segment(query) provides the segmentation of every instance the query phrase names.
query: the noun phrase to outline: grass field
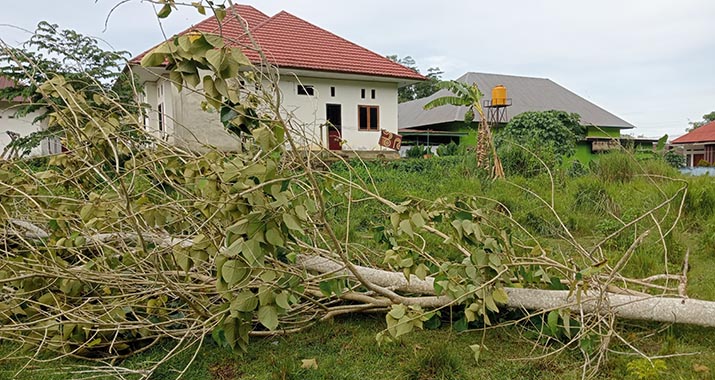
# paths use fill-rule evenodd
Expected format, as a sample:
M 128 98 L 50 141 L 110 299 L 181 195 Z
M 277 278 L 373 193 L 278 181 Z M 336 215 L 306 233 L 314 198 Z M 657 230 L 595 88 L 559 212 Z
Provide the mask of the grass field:
M 653 214 L 666 225 L 675 223 L 675 228 L 665 240 L 669 255 L 665 258 L 656 234 L 651 233 L 625 270 L 626 275 L 640 277 L 662 272 L 666 266 L 671 273 L 681 272 L 684 255 L 690 250 L 689 296 L 715 301 L 715 180 L 711 178 L 683 178 L 662 163 L 652 161 L 621 163 L 629 158 L 622 156 L 603 163 L 601 167 L 585 175 L 573 177 L 562 171 L 555 173 L 553 185 L 548 175 L 492 181 L 479 177 L 464 157 L 375 163 L 357 169 L 354 174 L 369 183 L 383 196 L 397 201 L 412 197 L 430 200 L 443 196 L 478 195 L 485 197 L 485 207 L 494 207 L 496 200 L 509 210 L 517 221 L 545 245 L 557 250 L 564 249 L 560 229 L 549 209 L 523 190 L 528 188 L 554 204 L 564 223 L 584 246 L 590 246 L 687 186 L 689 190 L 683 200 L 682 218 L 676 220 L 679 201 L 671 208 Z M 269 338 L 253 339 L 250 351 L 244 354 L 232 353 L 220 348 L 209 338 L 205 339 L 193 363 L 184 375 L 185 379 L 566 379 L 580 379 L 582 358 L 577 350 L 544 357 L 549 347 L 535 346 L 519 325 L 484 332 L 475 330 L 458 333 L 451 328 L 449 313 L 443 313 L 441 327 L 411 334 L 397 343 L 378 346 L 374 336 L 386 326 L 382 315 L 356 316 L 319 324 L 300 334 Z M 618 331 L 646 355 L 663 357 L 657 361 L 662 370 L 654 370 L 628 347 L 615 342 L 599 377 L 605 379 L 715 379 L 715 329 L 623 322 Z M 331 216 L 340 235 L 370 246 L 373 227 L 381 220 L 383 209 L 376 204 L 365 202 L 355 205 L 351 213 L 350 229 L 344 226 L 346 216 L 340 212 Z M 54 362 L 32 362 L 23 372 L 18 370 L 26 363 L 22 360 L 0 359 L 0 379 L 66 379 L 69 366 L 88 364 L 70 359 Z M 613 238 L 603 248 L 607 256 L 616 257 L 627 248 L 636 234 L 654 225 L 647 219 Z M 125 367 L 140 370 L 172 348 L 167 344 L 122 362 Z M 182 365 L 190 360 L 196 350 L 188 350 L 154 375 L 155 380 L 175 378 Z M 469 345 L 484 343 L 488 348 L 476 363 Z M 0 343 L 1 356 L 9 355 L 18 347 Z M 316 359 L 317 368 L 300 368 L 304 359 Z M 342 165 L 333 168 L 339 173 L 348 173 Z M 680 180 L 667 180 L 659 176 L 675 176 Z

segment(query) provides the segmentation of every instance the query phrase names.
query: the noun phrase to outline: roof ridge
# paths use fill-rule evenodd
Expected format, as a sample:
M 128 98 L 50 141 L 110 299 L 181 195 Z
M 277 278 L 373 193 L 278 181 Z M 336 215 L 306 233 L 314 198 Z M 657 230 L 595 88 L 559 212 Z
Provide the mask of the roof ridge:
M 316 25 L 293 14 L 284 10 L 282 10 L 255 28 L 251 29 L 251 33 L 255 35 L 258 30 L 273 21 L 278 20 L 279 16 L 288 16 L 300 22 L 308 25 L 322 32 L 326 33 L 359 49 L 389 63 L 409 70 L 425 79 L 427 78 L 415 70 L 407 67 L 391 60 L 373 51 L 355 43 L 328 30 Z
M 488 72 L 484 72 L 468 71 L 459 78 L 457 79 L 462 79 L 460 78 L 470 75 L 468 74 L 485 75 L 499 76 L 508 77 L 514 77 L 518 78 L 535 79 L 553 81 L 549 78 L 545 77 L 540 77 L 521 75 L 502 74 L 498 73 Z
M 225 18 L 219 21 L 217 15 L 213 14 L 179 32 L 175 33 L 167 38 L 163 41 L 146 50 L 140 54 L 132 58 L 129 62 L 134 62 L 147 54 L 162 44 L 168 41 L 173 37 L 177 36 L 181 36 L 191 32 L 197 30 L 204 25 L 208 27 L 211 22 L 216 22 L 217 24 L 216 28 L 210 29 L 214 31 L 221 28 L 222 24 L 230 22 L 230 20 L 224 22 Z M 239 8 L 248 8 L 266 17 L 264 21 L 258 24 L 260 25 L 268 21 L 271 17 L 254 7 L 250 5 L 237 3 L 226 9 L 226 17 L 229 17 L 237 15 L 243 20 L 250 31 L 252 30 L 250 25 L 246 19 L 238 12 Z

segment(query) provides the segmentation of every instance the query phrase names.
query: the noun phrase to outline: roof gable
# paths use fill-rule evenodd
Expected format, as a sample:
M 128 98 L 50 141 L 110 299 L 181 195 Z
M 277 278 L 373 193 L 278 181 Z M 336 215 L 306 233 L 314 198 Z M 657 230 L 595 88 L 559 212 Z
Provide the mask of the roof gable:
M 701 143 L 706 142 L 715 142 L 715 121 L 713 121 L 693 130 L 690 132 L 672 141 L 672 144 Z
M 243 5 L 236 5 L 230 11 L 222 24 L 220 31 L 228 42 L 238 45 L 249 45 L 244 27 L 236 19 L 235 14 L 240 15 L 247 23 L 252 36 L 269 62 L 278 67 L 398 78 L 412 80 L 423 80 L 427 78 L 412 70 L 384 57 L 284 11 L 269 17 L 252 7 Z M 194 31 L 213 33 L 219 33 L 219 24 L 215 17 L 211 17 L 186 30 L 178 35 Z M 245 49 L 244 52 L 252 62 L 259 64 L 261 60 L 260 53 L 251 49 Z M 131 61 L 138 64 L 147 51 Z
M 470 84 L 475 82 L 485 95 L 484 100 L 491 100 L 491 89 L 498 85 L 504 85 L 508 91 L 508 97 L 512 99 L 512 105 L 507 109 L 508 119 L 527 111 L 540 111 L 557 110 L 580 114 L 582 125 L 593 125 L 601 127 L 634 128 L 633 125 L 550 80 L 545 78 L 529 77 L 471 72 L 460 77 L 457 81 Z M 426 111 L 422 107 L 433 99 L 452 94 L 447 90 L 442 90 L 429 97 L 400 104 L 399 111 L 399 120 L 400 128 L 406 128 L 445 123 L 463 120 L 467 107 L 445 106 Z

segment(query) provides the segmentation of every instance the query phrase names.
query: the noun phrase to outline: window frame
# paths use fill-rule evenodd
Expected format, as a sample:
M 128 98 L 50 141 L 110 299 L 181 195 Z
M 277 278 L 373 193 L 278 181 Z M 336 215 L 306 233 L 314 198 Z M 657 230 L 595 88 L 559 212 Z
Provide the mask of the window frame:
M 358 131 L 363 132 L 380 132 L 380 106 L 376 105 L 358 105 Z M 366 123 L 367 128 L 365 129 L 361 127 L 362 123 L 361 122 L 361 109 L 366 109 L 366 114 L 367 118 Z M 371 112 L 372 108 L 376 110 L 376 119 L 377 117 L 376 126 L 374 129 L 370 127 L 371 125 Z
M 296 91 L 297 95 L 302 96 L 307 96 L 314 97 L 315 95 L 315 87 L 314 85 L 304 84 L 297 84 L 296 89 Z M 304 93 L 300 93 L 302 88 Z

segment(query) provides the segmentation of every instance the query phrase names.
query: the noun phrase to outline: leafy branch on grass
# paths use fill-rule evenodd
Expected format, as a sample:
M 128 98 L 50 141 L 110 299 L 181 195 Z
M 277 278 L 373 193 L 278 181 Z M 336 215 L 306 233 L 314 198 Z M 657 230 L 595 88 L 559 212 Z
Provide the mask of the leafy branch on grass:
M 257 47 L 249 40 L 243 48 L 216 35 L 195 33 L 171 39 L 145 57 L 144 66 L 166 65 L 170 79 L 184 91 L 203 91 L 206 104 L 220 113 L 227 129 L 250 140 L 238 154 L 205 147 L 203 154 L 171 145 L 147 133 L 132 107 L 100 92 L 90 99 L 59 74 L 37 87 L 38 95 L 47 100 L 49 120 L 62 128 L 67 152 L 50 157 L 42 168 L 30 168 L 24 160 L 0 161 L 0 220 L 3 235 L 0 268 L 0 335 L 29 349 L 30 360 L 39 360 L 42 351 L 94 360 L 101 364 L 84 373 L 147 378 L 176 354 L 189 349 L 197 353 L 206 335 L 227 348 L 249 350 L 249 337 L 298 332 L 318 322 L 348 313 L 385 312 L 387 328 L 378 338 L 385 343 L 431 323 L 454 307 L 461 313 L 454 327 L 487 329 L 515 323 L 536 332 L 535 345 L 581 350 L 584 357 L 584 377 L 593 377 L 614 339 L 626 341 L 614 327 L 617 317 L 713 326 L 713 302 L 684 299 L 686 277 L 657 273 L 646 279 L 630 279 L 621 274 L 647 233 L 638 234 L 614 266 L 599 250 L 604 241 L 589 249 L 570 233 L 551 200 L 525 187 L 520 187 L 553 215 L 570 250 L 560 256 L 549 252 L 512 218 L 507 207 L 474 195 L 425 200 L 395 200 L 378 192 L 374 183 L 358 180 L 350 164 L 346 174 L 325 170 L 324 153 L 305 149 L 311 135 L 281 106 L 275 67 L 252 65 L 240 49 Z M 618 233 L 649 219 L 662 242 L 678 221 L 686 186 L 640 217 L 618 229 Z M 340 236 L 334 215 L 344 215 L 345 230 L 351 229 L 351 209 L 360 202 L 374 204 L 375 244 Z M 121 367 L 121 360 L 167 339 L 177 342 L 166 357 L 138 372 Z M 515 320 L 502 320 L 505 308 L 521 313 Z M 477 357 L 484 349 L 483 343 L 472 347 Z

